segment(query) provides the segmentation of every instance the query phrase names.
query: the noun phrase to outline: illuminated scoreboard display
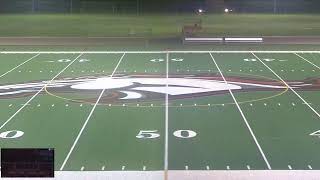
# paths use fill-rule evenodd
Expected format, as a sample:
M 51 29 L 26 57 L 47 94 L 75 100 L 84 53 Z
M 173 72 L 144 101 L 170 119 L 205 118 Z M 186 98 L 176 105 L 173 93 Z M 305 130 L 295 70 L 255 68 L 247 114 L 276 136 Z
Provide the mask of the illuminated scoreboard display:
M 54 177 L 54 149 L 10 149 L 2 148 L 1 151 L 1 177 Z

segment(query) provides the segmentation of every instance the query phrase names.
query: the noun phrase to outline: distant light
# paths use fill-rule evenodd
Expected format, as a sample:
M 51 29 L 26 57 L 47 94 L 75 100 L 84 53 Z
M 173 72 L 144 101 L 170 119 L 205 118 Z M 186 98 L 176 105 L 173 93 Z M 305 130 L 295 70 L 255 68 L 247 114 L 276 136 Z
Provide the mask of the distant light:
M 223 11 L 226 13 L 230 12 L 229 11 L 229 9 L 227 8 Z
M 203 13 L 203 9 L 198 9 L 199 14 L 200 13 Z

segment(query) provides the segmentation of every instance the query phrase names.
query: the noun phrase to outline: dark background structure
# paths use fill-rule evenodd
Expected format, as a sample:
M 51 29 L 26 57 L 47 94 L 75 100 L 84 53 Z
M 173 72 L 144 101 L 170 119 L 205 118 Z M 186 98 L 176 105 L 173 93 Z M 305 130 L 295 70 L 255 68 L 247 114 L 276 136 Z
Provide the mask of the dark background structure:
M 193 12 L 199 9 L 203 9 L 208 12 L 213 13 L 222 13 L 225 8 L 229 8 L 238 13 L 320 13 L 320 0 L 0 0 L 0 13 L 112 13 L 116 14 L 127 13 L 135 13 L 139 14 L 146 13 L 184 13 Z

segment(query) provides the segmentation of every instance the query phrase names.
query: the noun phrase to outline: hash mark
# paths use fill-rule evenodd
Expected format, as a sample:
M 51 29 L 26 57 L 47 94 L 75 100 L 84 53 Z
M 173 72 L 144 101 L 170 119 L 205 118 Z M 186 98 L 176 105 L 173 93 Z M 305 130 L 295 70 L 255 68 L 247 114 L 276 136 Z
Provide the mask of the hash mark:
M 125 170 L 125 166 L 122 166 L 122 171 Z
M 185 166 L 185 170 L 188 170 L 190 168 L 187 166 Z
M 227 170 L 230 170 L 230 166 L 227 166 Z
M 146 169 L 146 166 L 143 166 L 143 171 L 147 170 Z
M 8 106 L 11 107 L 13 105 L 11 104 Z
M 205 169 L 210 170 L 210 167 L 208 166 L 205 167 L 207 168 Z
M 102 166 L 101 170 L 105 170 L 105 166 Z
M 311 171 L 313 169 L 311 165 L 308 165 L 308 167 Z
M 82 166 L 81 169 L 82 172 L 84 170 L 84 166 Z
M 251 169 L 249 165 L 247 165 L 247 169 L 250 170 Z
M 288 167 L 291 171 L 292 169 L 291 165 L 288 165 Z

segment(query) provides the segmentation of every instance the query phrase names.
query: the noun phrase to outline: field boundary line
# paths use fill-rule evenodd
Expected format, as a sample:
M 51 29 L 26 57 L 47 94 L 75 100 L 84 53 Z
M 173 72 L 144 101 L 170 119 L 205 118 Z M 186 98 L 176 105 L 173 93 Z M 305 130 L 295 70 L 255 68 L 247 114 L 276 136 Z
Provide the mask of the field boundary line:
M 80 130 L 69 151 L 60 168 L 60 170 L 63 170 L 73 151 L 81 136 L 88 123 L 91 118 L 91 117 L 99 102 L 103 95 L 106 90 L 107 89 L 103 89 L 100 94 L 94 105 L 91 110 L 85 122 Z M 121 57 L 113 71 L 111 75 L 110 74 L 110 78 L 112 78 L 116 71 L 122 60 L 126 54 L 124 53 Z
M 167 180 L 168 178 L 168 131 L 169 111 L 169 99 L 168 90 L 169 84 L 168 86 L 169 72 L 169 54 L 167 51 L 166 56 L 166 86 L 165 103 L 165 149 L 164 166 L 164 179 Z
M 275 72 L 266 64 L 256 55 L 253 53 L 251 54 L 254 56 L 266 67 L 278 78 L 293 92 L 296 96 L 300 98 L 300 100 L 304 101 L 302 102 L 305 103 L 320 119 L 320 115 L 308 102 L 302 97 L 286 82 Z
M 131 54 L 137 54 L 152 53 L 156 54 L 156 53 L 160 54 L 161 53 L 208 53 L 257 53 L 320 53 L 320 51 L 276 51 L 272 50 L 268 51 L 263 51 L 259 50 L 253 51 L 243 50 L 235 51 L 237 50 L 223 51 L 225 50 L 217 51 L 219 50 L 214 51 L 206 50 L 200 51 L 176 50 L 166 51 L 162 50 L 146 51 L 127 51 L 124 50 L 120 51 L 4 51 L 0 52 L 0 54 L 33 54 L 37 53 L 44 54 L 78 54 L 82 53 L 89 54 L 124 54 L 122 53 Z
M 23 62 L 18 65 L 10 70 L 1 75 L 0 74 L 0 78 L 1 78 L 9 73 L 23 65 L 28 62 L 32 60 L 40 55 L 40 53 L 37 54 Z
M 229 92 L 237 107 L 248 129 L 252 137 L 253 138 L 256 145 L 268 168 L 270 170 L 272 169 L 267 158 L 258 141 L 249 123 L 248 122 L 246 117 L 243 112 L 234 95 L 231 89 L 229 88 L 228 87 Z M 222 72 L 214 58 L 211 53 L 209 53 L 212 59 L 212 60 L 217 68 L 226 85 L 228 85 L 228 81 L 225 78 Z
M 82 53 L 79 55 L 71 62 L 65 67 L 56 75 L 47 83 L 35 94 L 25 103 L 24 103 L 22 107 L 17 110 L 11 117 L 0 126 L 0 130 L 1 129 L 8 123 L 22 110 L 39 94 L 43 91 L 46 86 L 47 85 L 49 84 L 62 73 L 71 65 L 80 57 L 81 57 L 83 53 Z
M 307 62 L 317 68 L 320 69 L 320 67 L 310 61 L 302 56 L 296 53 L 294 53 L 294 54 Z

